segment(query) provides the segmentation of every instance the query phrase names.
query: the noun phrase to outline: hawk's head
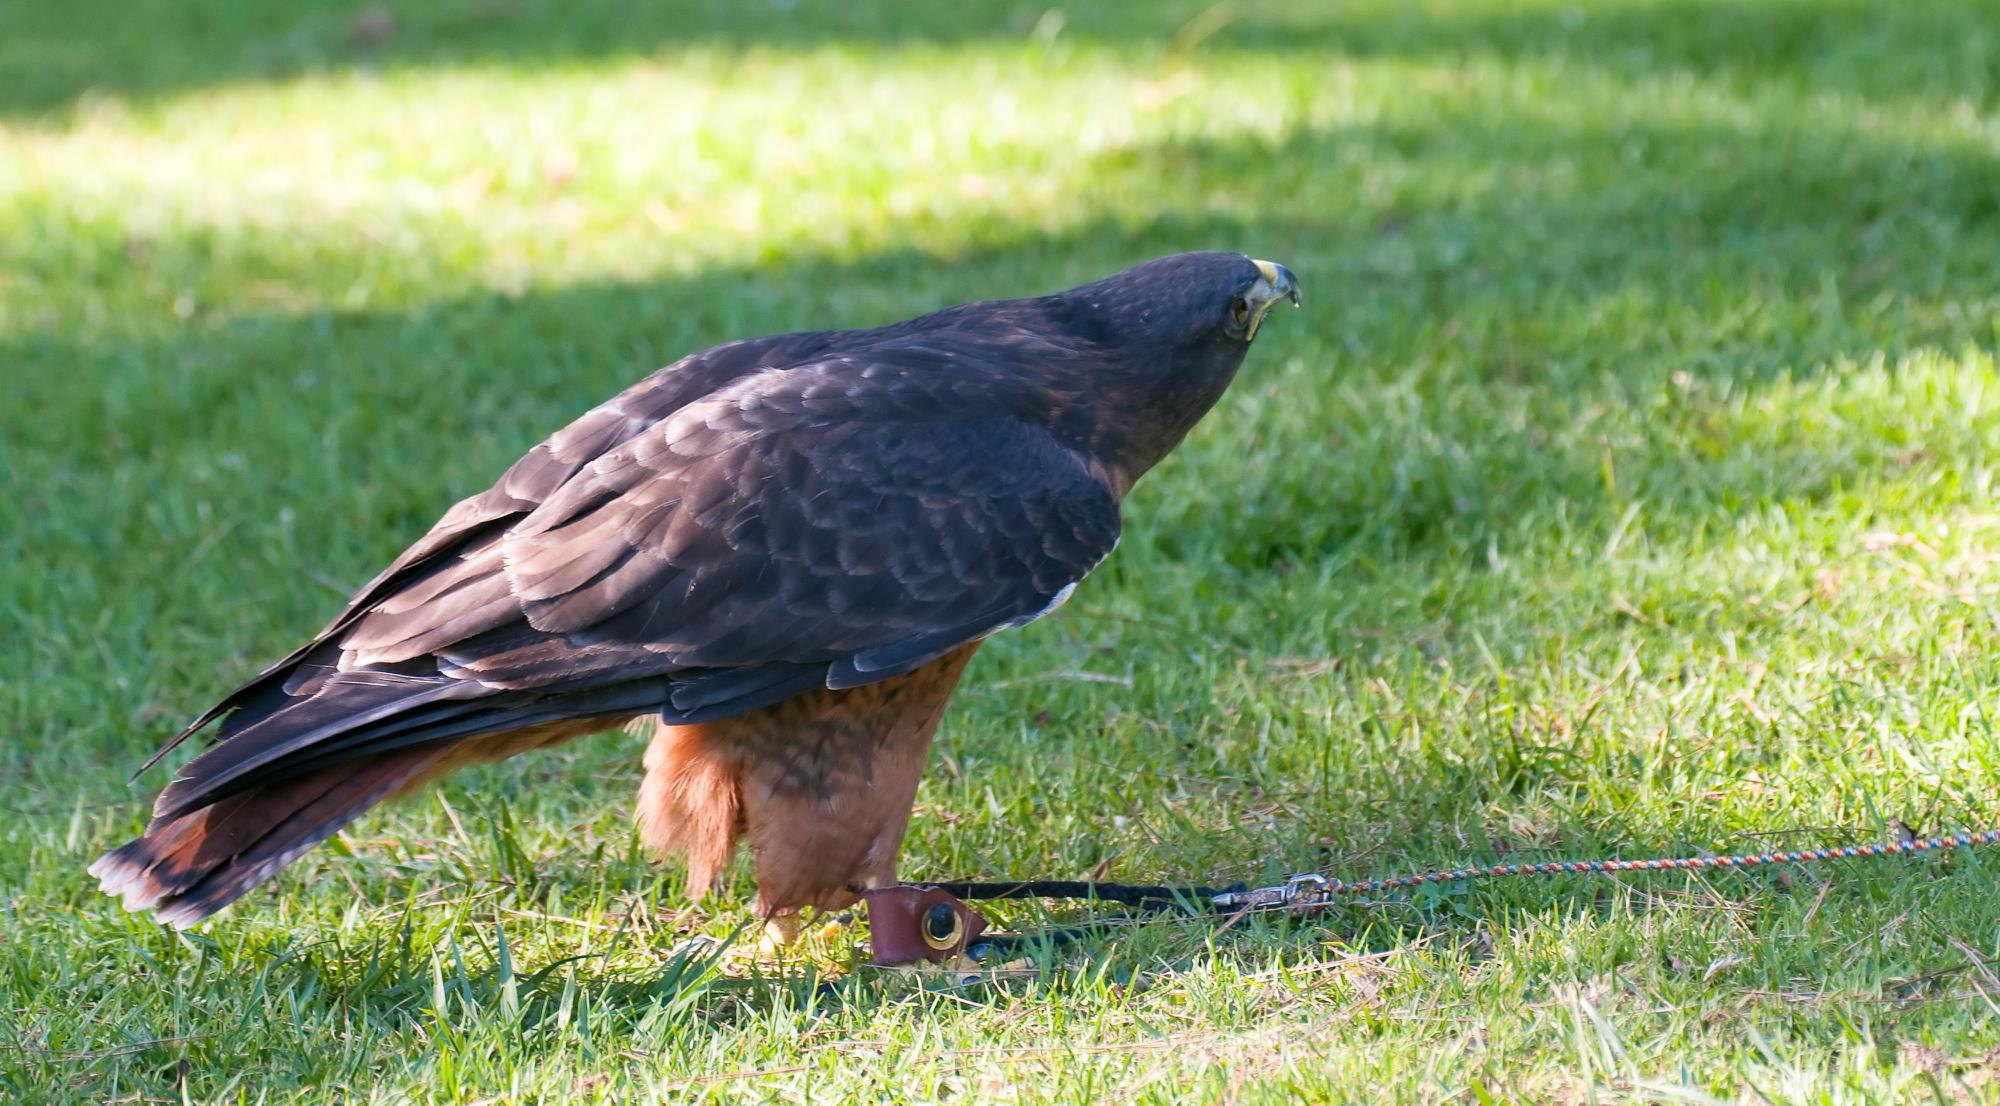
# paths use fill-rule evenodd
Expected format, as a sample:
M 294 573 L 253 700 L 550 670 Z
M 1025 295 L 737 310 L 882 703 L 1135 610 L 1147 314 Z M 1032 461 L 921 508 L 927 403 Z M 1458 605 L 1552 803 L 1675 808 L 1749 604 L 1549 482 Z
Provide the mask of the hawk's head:
M 1296 279 L 1286 266 L 1226 251 L 1200 251 L 1160 257 L 1062 294 L 1080 317 L 1110 327 L 1118 338 L 1137 347 L 1166 351 L 1178 348 L 1245 345 L 1253 340 L 1266 313 L 1277 301 L 1288 299 L 1296 306 L 1302 301 Z
M 1300 304 L 1299 284 L 1286 266 L 1230 252 L 1200 251 L 1159 258 L 1052 297 L 1063 320 L 1104 354 L 1098 379 L 1089 382 L 1101 409 L 1100 432 L 1113 461 L 1133 480 L 1172 449 L 1227 388 L 1270 308 L 1281 299 Z

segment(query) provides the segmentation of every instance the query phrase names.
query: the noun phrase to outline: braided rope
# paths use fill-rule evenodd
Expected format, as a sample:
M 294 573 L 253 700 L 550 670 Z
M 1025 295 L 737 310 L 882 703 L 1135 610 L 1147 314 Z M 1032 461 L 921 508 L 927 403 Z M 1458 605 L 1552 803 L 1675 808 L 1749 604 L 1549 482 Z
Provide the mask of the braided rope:
M 1224 887 L 1119 884 L 1093 881 L 1039 880 L 997 882 L 953 881 L 925 882 L 922 886 L 939 889 L 963 900 L 1011 900 L 1035 898 L 1103 901 L 1154 910 L 1169 910 L 1182 905 L 1212 902 L 1217 896 L 1246 891 L 1246 885 L 1240 882 Z
M 1433 871 L 1414 875 L 1368 879 L 1351 883 L 1314 874 L 1295 876 L 1278 886 L 1216 894 L 1209 900 L 1220 909 L 1277 910 L 1305 910 L 1327 905 L 1341 895 L 1381 893 L 1423 885 L 1446 884 L 1494 877 L 1608 873 L 1669 870 L 1745 868 L 1773 864 L 1903 855 L 1960 847 L 2000 844 L 2000 827 L 1978 831 L 1888 842 L 1766 853 L 1631 860 L 1612 859 L 1511 864 Z

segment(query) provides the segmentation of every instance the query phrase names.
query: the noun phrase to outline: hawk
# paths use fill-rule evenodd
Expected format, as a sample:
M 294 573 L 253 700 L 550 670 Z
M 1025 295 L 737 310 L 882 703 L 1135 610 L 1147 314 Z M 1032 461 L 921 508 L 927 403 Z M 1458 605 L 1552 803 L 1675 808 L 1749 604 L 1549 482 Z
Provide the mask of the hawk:
M 490 761 L 634 722 L 651 728 L 636 819 L 649 847 L 686 858 L 689 895 L 701 897 L 747 838 L 764 918 L 851 904 L 862 890 L 895 883 L 897 858 L 935 726 L 968 661 L 985 637 L 1051 614 L 1117 545 L 1121 500 L 1224 394 L 1270 307 L 1300 294 L 1286 267 L 1224 251 L 1169 255 L 1052 296 L 963 304 L 882 328 L 755 337 L 693 354 L 650 375 L 540 443 L 487 490 L 461 502 L 366 586 L 316 637 L 213 705 L 147 763 L 214 723 L 213 741 L 159 794 L 146 832 L 91 866 L 104 890 L 181 927 L 224 908 L 372 806 L 474 762 Z

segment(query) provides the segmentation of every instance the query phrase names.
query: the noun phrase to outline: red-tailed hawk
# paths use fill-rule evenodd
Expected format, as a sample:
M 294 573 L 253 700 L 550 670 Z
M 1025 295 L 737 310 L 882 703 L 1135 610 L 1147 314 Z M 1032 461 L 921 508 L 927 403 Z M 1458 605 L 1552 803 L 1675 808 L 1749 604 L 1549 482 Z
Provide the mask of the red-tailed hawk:
M 160 753 L 219 719 L 213 742 L 159 795 L 146 833 L 91 866 L 106 891 L 183 927 L 215 913 L 373 805 L 471 762 L 493 760 L 640 719 L 654 725 L 637 812 L 648 844 L 687 857 L 690 894 L 702 895 L 747 836 L 765 917 L 852 903 L 858 890 L 896 880 L 896 859 L 933 731 L 966 662 L 986 636 L 1048 615 L 1116 545 L 1124 494 L 1180 441 L 1228 387 L 1270 306 L 1299 292 L 1285 267 L 1221 251 L 1166 256 L 1081 287 L 1040 298 L 966 304 L 879 329 L 777 335 L 717 346 L 657 371 L 537 445 L 490 489 L 460 503 L 359 593 L 317 637 L 208 709 Z

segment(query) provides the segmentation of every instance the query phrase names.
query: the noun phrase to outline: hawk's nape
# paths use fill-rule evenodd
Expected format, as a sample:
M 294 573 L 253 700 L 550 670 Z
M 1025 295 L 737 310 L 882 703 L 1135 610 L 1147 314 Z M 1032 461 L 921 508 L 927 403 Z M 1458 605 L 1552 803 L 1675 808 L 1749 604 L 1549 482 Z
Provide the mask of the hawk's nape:
M 104 888 L 183 926 L 213 914 L 374 804 L 472 762 L 495 759 L 639 719 L 656 719 L 639 813 L 651 844 L 687 854 L 698 894 L 747 835 L 758 865 L 760 907 L 767 915 L 852 901 L 854 888 L 894 881 L 894 862 L 934 726 L 980 639 L 1051 612 L 1117 543 L 1120 499 L 1223 394 L 1269 305 L 1298 292 L 1286 269 L 1226 253 L 1176 254 L 1052 297 L 968 304 L 876 330 L 779 335 L 712 348 L 658 371 L 538 445 L 486 492 L 464 501 L 361 591 L 317 637 L 214 705 L 160 753 L 215 722 L 214 740 L 160 795 L 146 833 L 92 865 Z

